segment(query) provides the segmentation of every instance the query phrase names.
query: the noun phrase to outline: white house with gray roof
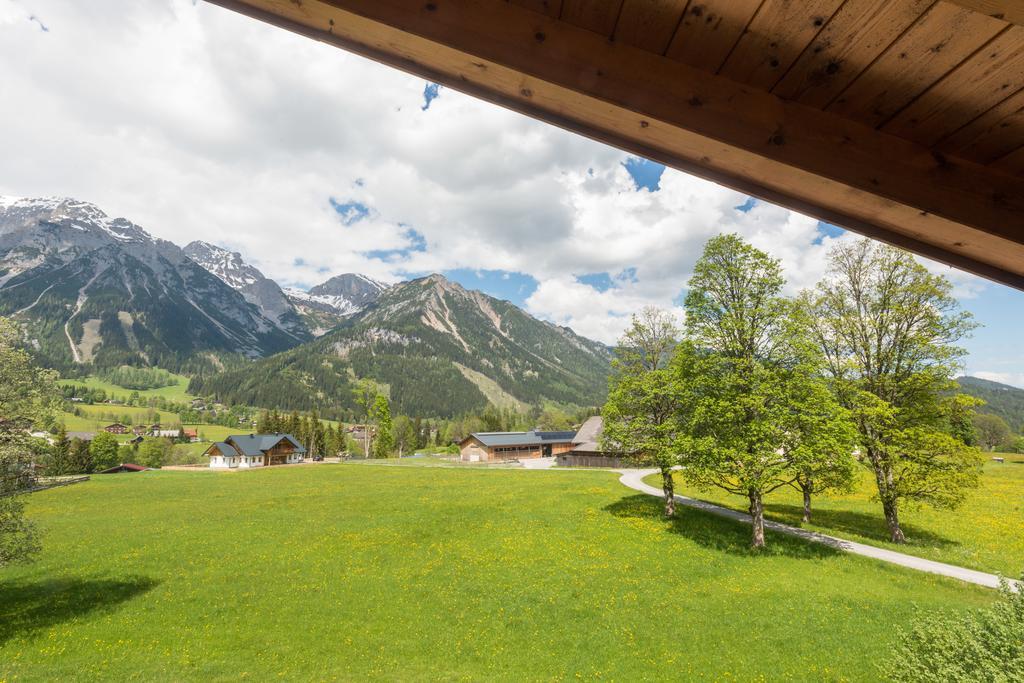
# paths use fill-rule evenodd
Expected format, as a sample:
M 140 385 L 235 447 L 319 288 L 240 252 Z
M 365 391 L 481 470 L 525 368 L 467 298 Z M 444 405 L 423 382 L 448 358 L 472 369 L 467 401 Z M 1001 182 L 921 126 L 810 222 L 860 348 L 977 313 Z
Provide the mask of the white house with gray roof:
M 231 435 L 225 441 L 213 443 L 204 454 L 210 458 L 209 468 L 217 469 L 242 469 L 274 465 L 295 464 L 303 462 L 306 451 L 299 441 L 290 434 L 277 433 L 268 434 Z

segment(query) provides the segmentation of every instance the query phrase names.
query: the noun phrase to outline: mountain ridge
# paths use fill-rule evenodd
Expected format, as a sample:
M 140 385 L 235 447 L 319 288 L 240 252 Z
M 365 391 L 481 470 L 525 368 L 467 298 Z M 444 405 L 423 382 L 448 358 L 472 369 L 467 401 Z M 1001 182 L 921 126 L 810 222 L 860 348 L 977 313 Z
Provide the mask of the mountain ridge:
M 106 366 L 120 364 L 160 365 L 169 369 L 181 369 L 205 353 L 259 357 L 289 348 L 298 342 L 233 289 L 188 257 L 178 245 L 154 237 L 127 219 L 110 217 L 93 204 L 70 198 L 3 198 L 0 202 L 0 314 L 15 318 L 23 327 L 28 341 L 49 366 L 65 370 L 88 364 Z

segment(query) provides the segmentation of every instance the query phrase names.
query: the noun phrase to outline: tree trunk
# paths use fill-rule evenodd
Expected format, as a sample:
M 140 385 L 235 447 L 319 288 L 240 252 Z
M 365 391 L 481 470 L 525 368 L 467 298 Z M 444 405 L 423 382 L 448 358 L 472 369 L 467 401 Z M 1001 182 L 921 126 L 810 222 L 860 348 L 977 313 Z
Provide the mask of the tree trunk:
M 667 519 L 675 517 L 676 509 L 676 503 L 674 491 L 674 480 L 672 470 L 663 468 L 661 473 L 663 482 L 663 491 L 665 498 L 665 506 L 664 515 Z
M 898 506 L 897 500 L 892 493 L 893 481 L 892 471 L 877 453 L 868 448 L 868 455 L 876 477 L 876 482 L 883 508 L 883 512 L 888 526 L 891 542 L 899 544 L 905 543 L 905 537 L 899 523 Z
M 896 500 L 883 499 L 883 508 L 890 535 L 891 542 L 899 544 L 905 543 L 905 537 L 899 523 L 898 508 Z
M 808 483 L 808 484 L 802 486 L 803 502 L 803 506 L 802 523 L 809 523 L 811 520 L 811 503 L 812 485 Z
M 752 521 L 752 548 L 761 548 L 765 547 L 764 524 L 764 512 L 761 491 L 749 490 L 748 495 L 750 503 L 749 511 Z

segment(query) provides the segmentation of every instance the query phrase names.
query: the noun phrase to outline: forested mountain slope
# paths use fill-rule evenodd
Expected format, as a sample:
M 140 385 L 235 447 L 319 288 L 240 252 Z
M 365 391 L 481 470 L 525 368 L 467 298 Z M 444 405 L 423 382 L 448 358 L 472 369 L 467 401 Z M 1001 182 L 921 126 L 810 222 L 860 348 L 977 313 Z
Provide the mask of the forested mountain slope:
M 1024 390 L 1006 384 L 969 376 L 964 376 L 957 379 L 962 392 L 976 397 L 986 401 L 986 405 L 979 407 L 978 412 L 997 415 L 1003 418 L 1015 433 L 1019 434 L 1024 432 Z
M 507 400 L 533 404 L 548 400 L 579 405 L 597 405 L 603 402 L 611 354 L 605 346 L 577 335 L 568 329 L 535 319 L 511 303 L 465 289 L 438 274 L 396 285 L 340 328 L 315 341 L 228 372 L 195 378 L 190 387 L 193 394 L 214 394 L 222 400 L 283 409 L 319 409 L 325 413 L 354 407 L 351 389 L 356 378 L 371 378 L 389 387 L 394 409 L 402 413 L 429 416 L 451 416 Z

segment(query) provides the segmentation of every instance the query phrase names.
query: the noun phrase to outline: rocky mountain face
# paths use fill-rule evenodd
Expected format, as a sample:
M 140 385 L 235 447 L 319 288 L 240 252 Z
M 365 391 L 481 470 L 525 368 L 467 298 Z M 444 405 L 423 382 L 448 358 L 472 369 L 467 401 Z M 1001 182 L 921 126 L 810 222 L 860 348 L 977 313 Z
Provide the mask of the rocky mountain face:
M 291 288 L 285 290 L 287 297 L 302 316 L 313 335 L 320 336 L 334 328 L 375 301 L 387 289 L 387 285 L 362 275 L 349 273 L 336 276 L 321 284 L 310 288 L 309 292 Z
M 298 342 L 307 341 L 312 337 L 306 324 L 295 307 L 276 282 L 267 278 L 255 267 L 245 262 L 240 254 L 203 241 L 193 241 L 183 248 L 185 254 L 229 286 L 241 293 L 244 298 L 258 309 L 261 314 Z
M 173 243 L 153 238 L 140 227 L 123 218 L 112 218 L 90 203 L 64 198 L 30 199 L 0 198 L 0 313 L 22 323 L 27 338 L 46 364 L 59 368 L 89 363 L 105 366 L 127 363 L 143 363 L 178 369 L 207 352 L 259 357 L 290 348 L 300 341 L 292 331 L 283 328 L 238 292 L 195 262 Z
M 352 407 L 351 387 L 354 378 L 368 377 L 388 387 L 396 411 L 408 414 L 448 416 L 482 408 L 489 403 L 497 405 L 533 404 L 548 400 L 579 405 L 598 405 L 603 401 L 611 356 L 606 346 L 579 336 L 568 329 L 535 319 L 512 304 L 462 287 L 437 274 L 394 286 L 381 292 L 375 301 L 320 339 L 237 370 L 193 379 L 192 391 L 203 394 L 215 394 L 223 400 L 284 409 L 318 409 L 327 413 L 339 407 Z

